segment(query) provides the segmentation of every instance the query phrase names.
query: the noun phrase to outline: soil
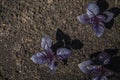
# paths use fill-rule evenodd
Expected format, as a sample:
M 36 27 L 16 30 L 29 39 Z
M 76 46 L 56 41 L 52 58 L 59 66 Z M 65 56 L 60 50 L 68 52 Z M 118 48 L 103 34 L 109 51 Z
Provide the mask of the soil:
M 103 35 L 99 38 L 97 38 L 89 25 L 84 25 L 79 22 L 76 17 L 81 14 L 85 13 L 85 9 L 89 1 L 90 2 L 94 0 L 0 0 L 0 80 L 90 80 L 90 77 L 80 71 L 78 64 L 83 61 L 89 59 L 89 55 L 96 52 L 101 51 L 105 49 L 120 49 L 120 15 L 114 18 L 114 24 L 112 28 L 110 29 L 105 29 L 105 31 Z M 51 75 L 46 65 L 40 65 L 33 63 L 30 59 L 31 56 L 40 51 L 43 50 L 40 45 L 41 39 L 44 35 L 48 35 L 52 38 L 53 42 L 53 45 L 56 41 L 56 33 L 58 28 L 63 32 L 68 35 L 71 39 L 72 40 L 76 39 L 81 41 L 84 45 L 81 49 L 72 49 L 72 56 L 69 58 L 67 64 L 69 65 L 64 65 L 62 61 L 58 62 L 58 68 L 55 73 L 54 75 Z M 109 4 L 109 8 L 116 7 L 120 8 L 120 0 L 107 0 Z M 119 56 L 120 54 L 120 50 L 117 55 Z M 119 76 L 119 72 L 115 74 Z

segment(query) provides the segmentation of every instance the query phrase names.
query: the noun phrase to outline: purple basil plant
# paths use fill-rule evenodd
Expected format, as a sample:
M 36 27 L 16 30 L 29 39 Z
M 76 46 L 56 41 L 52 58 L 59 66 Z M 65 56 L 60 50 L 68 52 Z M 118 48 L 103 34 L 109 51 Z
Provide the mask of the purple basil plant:
M 80 69 L 83 73 L 88 74 L 94 77 L 93 78 L 92 80 L 108 80 L 107 76 L 108 77 L 109 77 L 113 75 L 115 73 L 110 70 L 105 68 L 105 64 L 106 66 L 110 61 L 110 55 L 108 53 L 102 52 L 104 53 L 101 53 L 97 56 L 98 62 L 101 62 L 101 64 L 95 64 L 92 60 L 88 60 L 83 62 L 79 64 L 78 65 Z
M 31 57 L 31 59 L 34 63 L 41 64 L 47 64 L 49 68 L 52 72 L 53 74 L 55 72 L 56 68 L 56 60 L 63 60 L 68 58 L 71 54 L 71 50 L 70 50 L 66 48 L 59 48 L 56 53 L 52 51 L 51 47 L 52 45 L 52 41 L 49 36 L 47 36 L 47 35 L 43 37 L 41 43 L 41 47 L 45 50 L 40 52 L 39 52 L 35 54 Z
M 114 14 L 108 11 L 105 11 L 102 13 L 101 14 L 98 6 L 96 3 L 97 2 L 92 2 L 88 4 L 86 11 L 87 12 L 77 17 L 78 20 L 83 24 L 90 24 L 91 25 L 93 30 L 98 38 L 99 37 L 103 34 L 103 33 L 105 29 L 105 27 L 104 23 L 107 23 L 111 21 L 114 15 Z

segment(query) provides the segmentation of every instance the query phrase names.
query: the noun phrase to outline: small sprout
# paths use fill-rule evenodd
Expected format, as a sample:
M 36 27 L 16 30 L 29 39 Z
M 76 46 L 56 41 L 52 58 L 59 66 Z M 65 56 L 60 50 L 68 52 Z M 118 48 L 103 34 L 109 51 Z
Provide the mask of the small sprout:
M 85 61 L 79 64 L 78 65 L 80 69 L 83 73 L 92 75 L 93 77 L 93 79 L 91 80 L 108 80 L 108 78 L 106 78 L 114 74 L 111 70 L 106 69 L 104 65 L 108 64 L 110 60 L 110 57 L 108 53 L 102 52 L 104 53 L 100 53 L 97 57 L 98 61 L 102 62 L 102 64 L 99 64 L 99 65 L 90 60 Z
M 41 43 L 41 47 L 45 50 L 43 51 L 38 53 L 32 56 L 31 59 L 34 63 L 40 64 L 44 64 L 47 63 L 49 68 L 50 69 L 52 73 L 54 73 L 56 69 L 56 61 L 57 59 L 61 60 L 68 59 L 68 58 L 71 54 L 71 50 L 70 50 L 66 48 L 60 48 L 58 49 L 56 55 L 55 52 L 53 52 L 51 48 L 52 44 L 52 41 L 49 36 L 48 37 L 47 35 L 43 37 Z
M 87 7 L 86 12 L 85 14 L 82 14 L 76 18 L 83 24 L 90 24 L 92 26 L 93 30 L 95 33 L 97 37 L 99 37 L 103 34 L 105 26 L 104 23 L 107 23 L 111 21 L 114 15 L 114 14 L 108 11 L 106 11 L 101 14 L 100 15 L 100 11 L 98 5 L 94 2 L 90 2 L 92 3 L 89 3 Z

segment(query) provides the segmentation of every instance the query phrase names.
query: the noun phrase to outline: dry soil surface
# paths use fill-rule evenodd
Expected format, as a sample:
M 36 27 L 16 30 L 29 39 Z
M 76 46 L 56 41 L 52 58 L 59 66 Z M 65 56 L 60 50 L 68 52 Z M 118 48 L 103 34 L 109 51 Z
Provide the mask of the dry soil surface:
M 99 38 L 96 37 L 90 26 L 81 24 L 77 19 L 76 17 L 81 14 L 85 12 L 85 8 L 89 2 L 94 1 L 92 0 L 0 0 L 0 80 L 90 80 L 89 76 L 88 76 L 81 72 L 79 68 L 78 67 L 78 63 L 79 63 L 85 60 L 89 59 L 89 55 L 95 52 L 100 51 L 111 48 L 113 49 L 116 48 L 120 49 L 120 15 L 115 18 L 115 21 L 113 26 L 110 30 L 106 29 L 104 34 Z M 54 75 L 51 75 L 46 65 L 40 65 L 33 63 L 30 59 L 31 56 L 43 49 L 40 46 L 41 39 L 45 34 L 49 35 L 52 39 L 54 44 L 56 41 L 56 32 L 58 28 L 62 30 L 65 34 L 69 35 L 72 40 L 77 39 L 81 41 L 84 45 L 81 49 L 76 50 L 72 50 L 72 55 L 68 60 L 68 66 L 64 65 L 61 61 L 58 64 L 58 68 Z M 109 8 L 114 7 L 120 7 L 120 0 L 107 0 L 110 5 Z M 119 50 L 118 55 L 120 55 L 120 51 Z

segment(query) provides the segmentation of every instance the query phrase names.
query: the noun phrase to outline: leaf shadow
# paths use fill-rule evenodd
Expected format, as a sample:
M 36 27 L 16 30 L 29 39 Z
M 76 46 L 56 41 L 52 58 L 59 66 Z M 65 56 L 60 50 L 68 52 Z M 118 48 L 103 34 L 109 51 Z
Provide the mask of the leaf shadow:
M 120 56 L 117 56 L 113 57 L 107 66 L 107 68 L 115 72 L 119 73 L 120 71 Z
M 104 11 L 109 11 L 114 14 L 113 19 L 108 23 L 104 23 L 104 24 L 107 29 L 111 29 L 114 23 L 114 18 L 118 16 L 120 13 L 120 8 L 116 7 L 111 7 L 113 8 L 108 9 L 109 5 L 107 1 L 105 0 L 97 0 L 96 2 L 99 8 L 100 12 L 101 15 Z
M 111 29 L 114 23 L 114 18 L 118 16 L 120 13 L 120 8 L 114 7 L 112 8 L 111 8 L 108 10 L 106 11 L 109 11 L 114 14 L 113 19 L 108 23 L 104 23 L 104 24 L 107 29 Z
M 111 58 L 110 62 L 105 66 L 106 68 L 118 73 L 120 72 L 120 63 L 119 65 L 120 61 L 120 56 L 117 56 L 117 54 L 119 50 L 120 49 L 106 49 L 102 52 L 105 52 L 109 54 Z M 99 64 L 99 61 L 97 60 L 97 56 L 100 52 L 101 54 L 101 51 L 94 53 L 90 55 L 89 54 L 90 59 L 94 61 L 96 63 L 94 64 Z
M 62 47 L 72 50 L 73 49 L 78 50 L 76 49 L 80 49 L 84 46 L 82 42 L 78 39 L 76 39 L 72 40 L 69 35 L 68 35 L 58 28 L 56 34 L 56 39 L 58 41 L 54 44 L 53 45 L 52 47 L 51 47 L 54 52 L 58 51 L 56 50 Z M 63 60 L 64 64 L 67 64 L 67 60 Z
M 110 79 L 112 80 L 120 80 L 120 77 L 119 76 L 115 76 Z
M 117 55 L 117 54 L 119 50 L 117 49 L 104 49 L 103 51 L 99 51 L 90 55 L 89 56 L 90 59 L 96 64 L 101 64 L 101 63 L 98 59 L 97 57 L 99 53 L 100 54 L 101 52 L 105 52 L 109 54 L 111 58 L 112 58 Z
M 118 55 L 117 54 L 119 50 L 120 49 L 106 49 L 103 51 L 109 54 L 110 54 L 111 57 L 116 56 L 114 55 Z
M 97 0 L 96 3 L 98 5 L 100 12 L 101 13 L 102 13 L 108 9 L 109 5 L 107 1 L 105 0 Z

